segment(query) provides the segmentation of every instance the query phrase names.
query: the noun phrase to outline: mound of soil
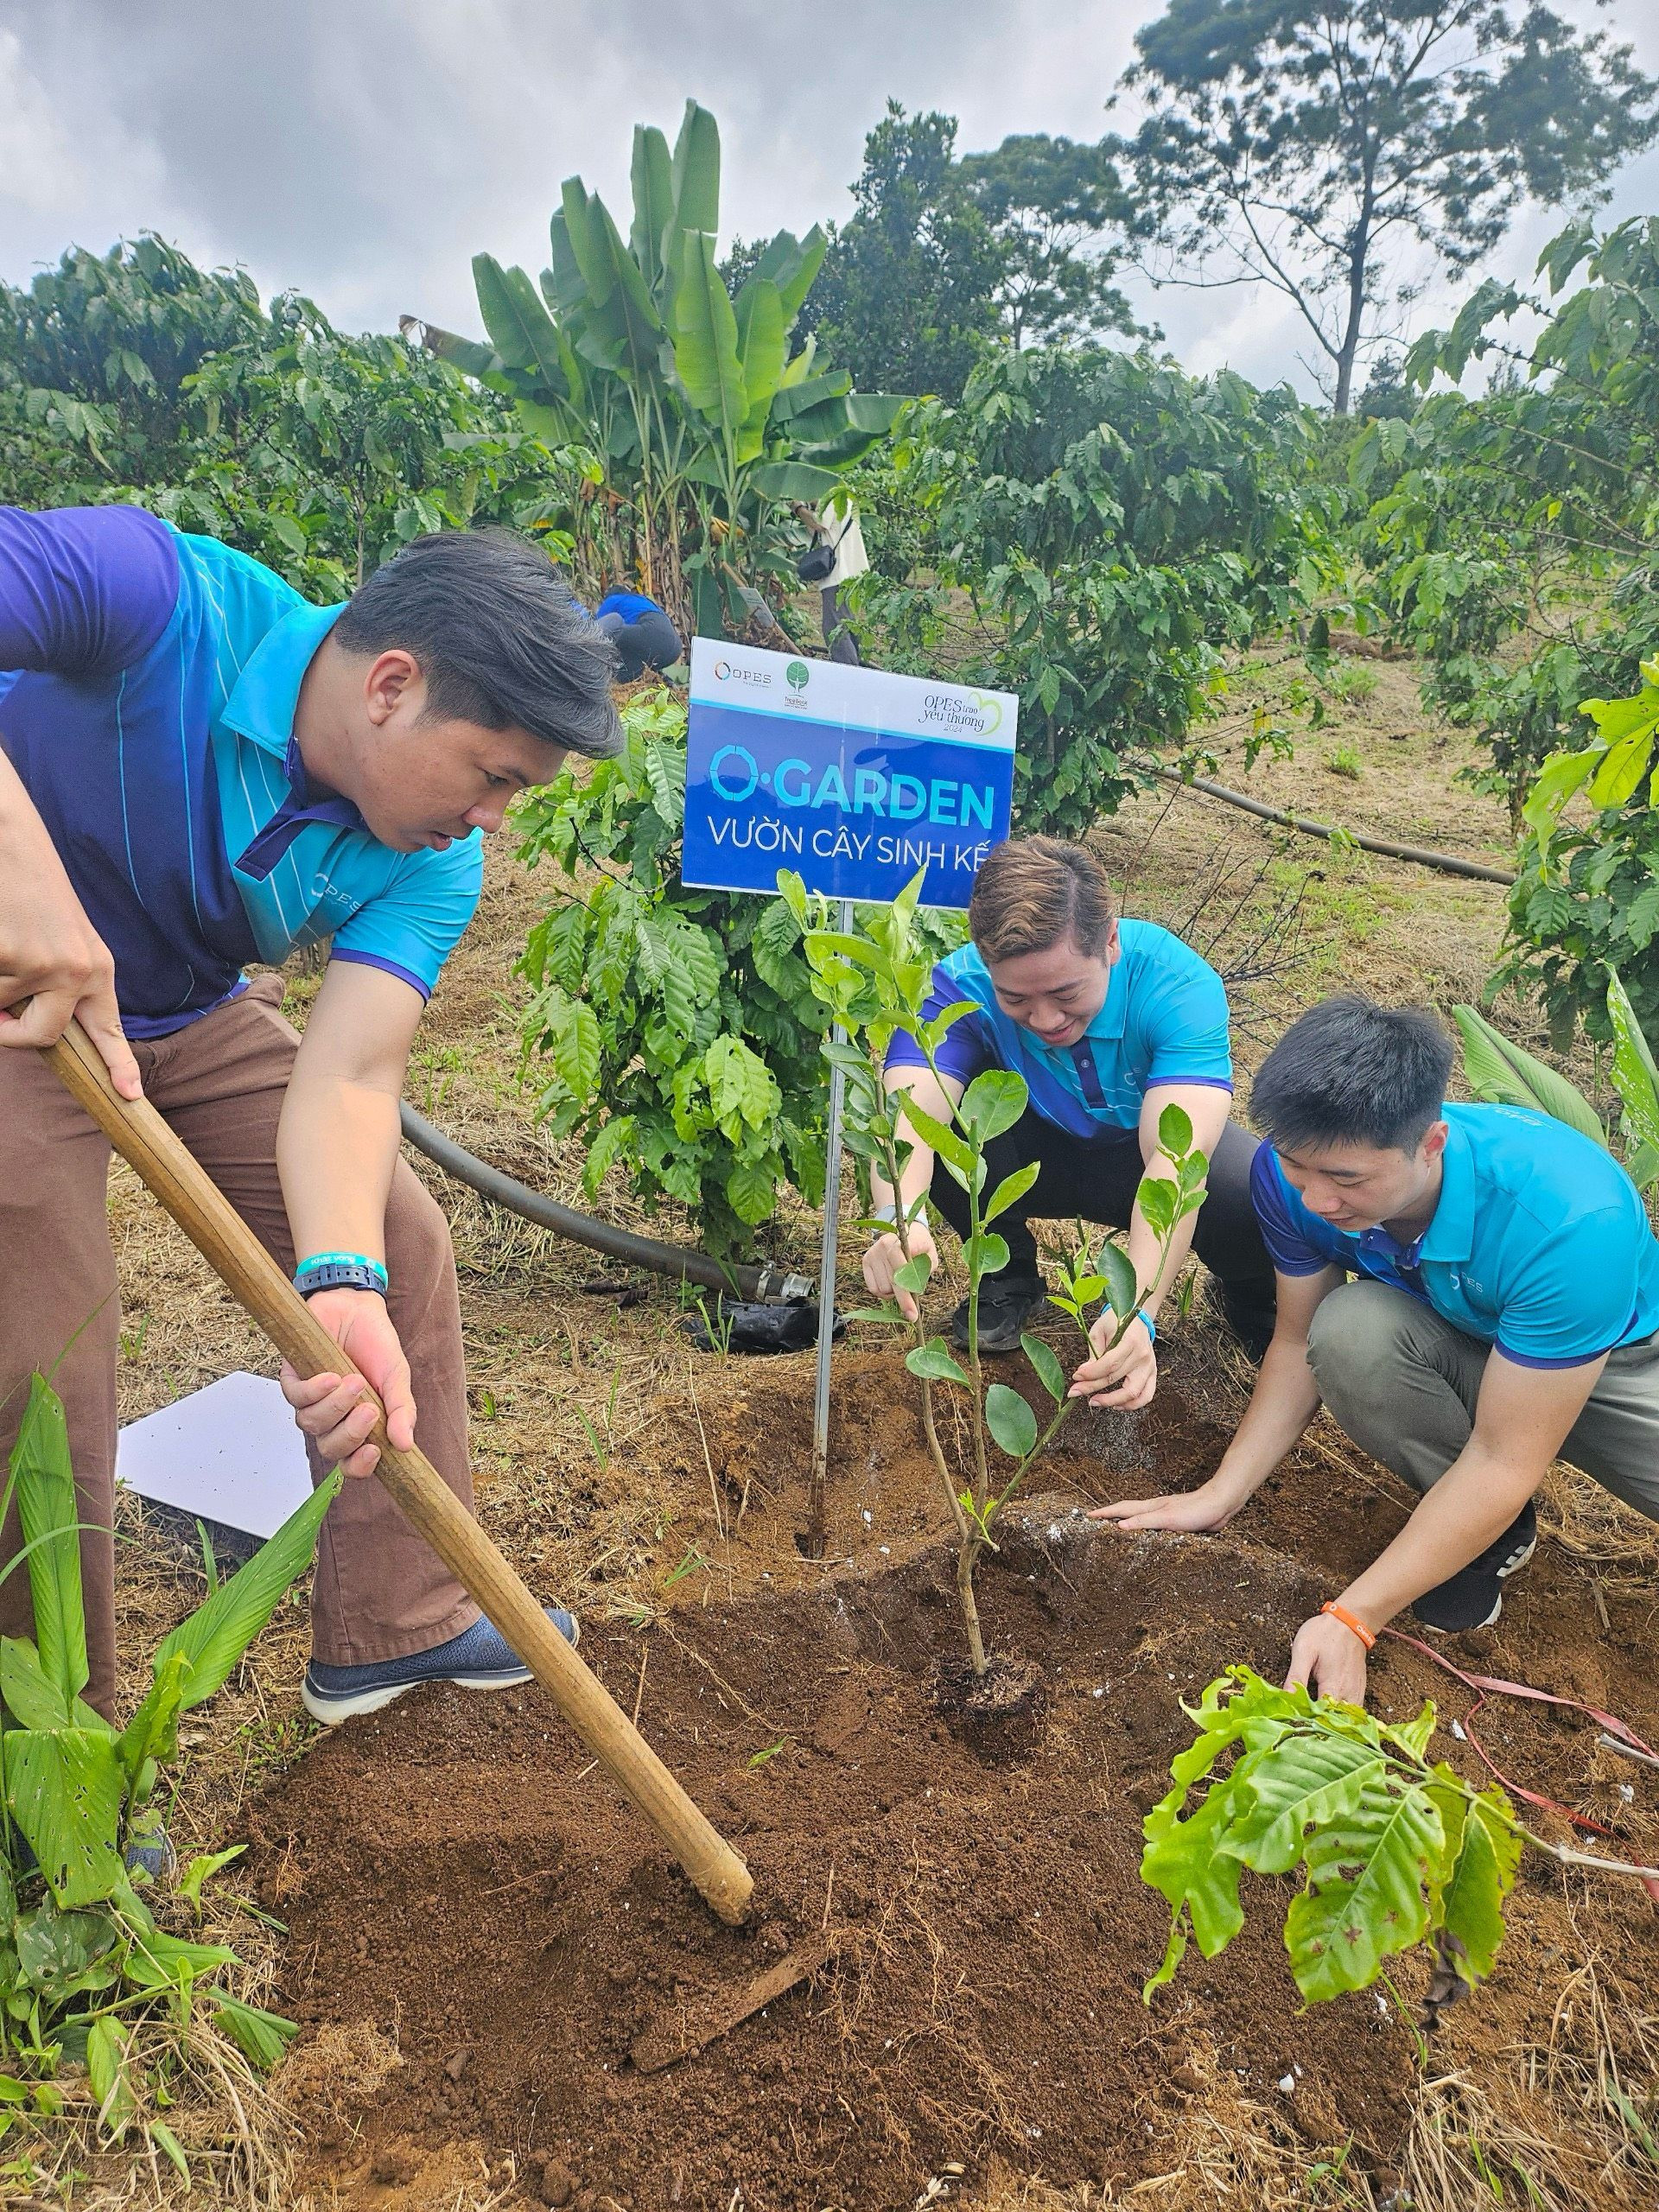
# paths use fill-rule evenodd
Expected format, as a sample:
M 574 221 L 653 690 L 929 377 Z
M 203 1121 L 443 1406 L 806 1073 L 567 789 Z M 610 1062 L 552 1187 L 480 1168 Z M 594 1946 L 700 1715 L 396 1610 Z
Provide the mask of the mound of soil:
M 404 2055 L 334 2172 L 390 2176 L 399 2147 L 474 2135 L 530 2173 L 636 2208 L 779 2207 L 906 2208 L 950 2166 L 981 2173 L 991 2153 L 1058 2182 L 1130 2183 L 1159 2170 L 1160 2118 L 1218 2063 L 1261 2094 L 1287 2076 L 1315 2141 L 1356 2138 L 1368 2162 L 1385 2165 L 1401 2130 L 1412 2058 L 1408 2037 L 1364 1997 L 1301 2017 L 1271 1916 L 1148 2012 L 1140 1986 L 1163 1948 L 1164 1909 L 1138 1880 L 1138 1820 L 1187 1731 L 1176 1697 L 1240 1656 L 1270 1664 L 1308 1602 L 1294 1575 L 1227 1547 L 1103 1541 L 1072 1510 L 1027 1508 L 985 1581 L 983 1608 L 995 1643 L 1040 1668 L 1045 1718 L 1035 1741 L 1005 1742 L 995 1713 L 947 1723 L 936 1677 L 954 1668 L 960 1636 L 948 1560 L 929 1553 L 897 1573 L 847 1577 L 824 1590 L 674 1616 L 650 1632 L 643 1727 L 752 1865 L 759 1913 L 743 1933 L 718 1926 L 601 1775 L 576 1771 L 569 1737 L 540 1693 L 423 1692 L 321 1744 L 259 1821 L 265 1893 L 294 1931 L 286 2002 L 304 2020 L 372 2019 Z M 804 1948 L 824 1959 L 810 1980 L 665 2071 L 639 2071 L 634 2052 Z M 583 1648 L 626 1704 L 642 1662 L 638 1638 L 594 1630 Z M 1148 1618 L 1146 1574 L 1155 1550 L 1162 1589 L 1157 1619 L 1187 1621 L 1178 1679 L 1168 1635 Z
M 317 2032 L 359 2023 L 403 2058 L 367 2098 L 310 2129 L 314 2176 L 340 2203 L 399 2212 L 454 2201 L 456 2146 L 474 2145 L 518 2182 L 508 2201 L 574 2204 L 579 2212 L 876 2212 L 913 2206 L 932 2182 L 971 2196 L 991 2168 L 1117 2191 L 1171 2169 L 1185 2109 L 1224 2091 L 1281 2111 L 1310 2146 L 1342 2145 L 1386 2189 L 1410 2113 L 1414 2036 L 1371 1992 L 1301 2012 L 1281 1941 L 1285 1886 L 1260 1884 L 1249 1928 L 1217 1961 L 1189 1959 L 1149 2011 L 1140 1992 L 1164 1948 L 1166 1909 L 1139 1880 L 1140 1822 L 1191 1732 L 1178 1703 L 1234 1661 L 1276 1672 L 1298 1623 L 1400 1523 L 1386 1489 L 1288 1475 L 1223 1537 L 1120 1536 L 1086 1522 L 1077 1497 L 1187 1484 L 1211 1463 L 1222 1434 L 1167 1381 L 1149 1418 L 1109 1432 L 1080 1421 L 1049 1473 L 1068 1487 L 1018 1509 L 979 1580 L 988 1642 L 1006 1661 L 1002 1695 L 964 1697 L 961 1624 L 912 1407 L 895 1360 L 855 1356 L 839 1389 L 831 1565 L 811 1568 L 797 1554 L 810 1363 L 738 1371 L 694 1452 L 710 1526 L 687 1514 L 673 1532 L 722 1562 L 646 1627 L 590 1619 L 582 1653 L 750 1864 L 757 1913 L 742 1932 L 719 1925 L 535 1688 L 489 1697 L 427 1689 L 322 1741 L 256 1808 L 254 1862 L 265 1902 L 293 1931 L 282 2001 Z M 1583 1771 L 1593 1733 L 1541 1708 L 1503 1707 L 1482 1734 L 1541 1787 L 1606 1807 L 1618 1783 Z M 1562 1643 L 1597 1646 L 1606 1687 L 1641 1727 L 1642 1638 L 1634 1618 L 1603 1637 L 1546 1575 L 1537 1598 Z M 1379 1704 L 1399 1712 L 1449 1688 L 1416 1653 L 1386 1645 L 1375 1675 Z M 1478 2001 L 1497 2041 L 1528 2032 L 1529 1987 L 1504 2016 L 1497 1983 Z M 1640 1897 L 1619 1916 L 1622 1941 L 1658 1962 L 1652 1911 Z M 1542 1936 L 1559 1900 L 1541 1891 L 1516 1903 Z

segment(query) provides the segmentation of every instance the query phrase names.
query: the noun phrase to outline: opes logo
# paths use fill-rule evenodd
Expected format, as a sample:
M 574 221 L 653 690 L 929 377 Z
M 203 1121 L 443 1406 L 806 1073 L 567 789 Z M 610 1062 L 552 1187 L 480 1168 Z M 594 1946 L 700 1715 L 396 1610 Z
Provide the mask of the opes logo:
M 923 726 L 957 734 L 983 738 L 993 734 L 1000 728 L 1003 716 L 1002 702 L 993 695 L 974 690 L 961 692 L 929 692 L 924 700 L 919 720 Z
M 712 671 L 715 680 L 723 684 L 728 683 L 754 689 L 769 689 L 772 683 L 772 676 L 769 671 L 753 669 L 734 664 L 722 658 L 714 663 Z

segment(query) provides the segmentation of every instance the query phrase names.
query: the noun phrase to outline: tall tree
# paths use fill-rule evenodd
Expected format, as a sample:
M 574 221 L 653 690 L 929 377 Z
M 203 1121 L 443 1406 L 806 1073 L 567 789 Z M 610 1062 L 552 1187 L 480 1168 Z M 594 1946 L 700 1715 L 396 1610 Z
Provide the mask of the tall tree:
M 1002 327 L 1014 346 L 1135 331 L 1130 303 L 1109 281 L 1122 257 L 1122 246 L 1106 243 L 1109 232 L 1130 226 L 1133 206 L 1104 148 L 1045 134 L 1010 136 L 993 152 L 965 156 L 957 167 L 961 181 L 988 223 L 1001 264 L 995 293 Z
M 1596 192 L 1617 164 L 1656 137 L 1655 86 L 1604 33 L 1583 34 L 1541 3 L 1517 13 L 1501 0 L 1171 0 L 1166 14 L 1136 35 L 1140 58 L 1123 81 L 1148 99 L 1152 110 L 1128 146 L 1138 194 L 1159 242 L 1189 275 L 1161 279 L 1210 285 L 1263 282 L 1292 300 L 1324 358 L 1337 413 L 1348 411 L 1357 360 L 1384 301 L 1403 303 L 1418 288 L 1399 276 L 1400 260 L 1413 244 L 1452 273 L 1467 270 L 1494 247 L 1524 198 L 1548 205 Z
M 848 362 L 861 383 L 897 391 L 959 396 L 981 340 L 996 335 L 1000 321 L 995 293 L 1003 262 L 988 220 L 966 190 L 955 156 L 956 118 L 937 112 L 909 116 L 898 101 L 888 99 L 885 117 L 867 137 L 862 173 L 851 188 L 855 213 L 835 238 L 821 280 L 817 304 L 818 329 L 835 358 Z

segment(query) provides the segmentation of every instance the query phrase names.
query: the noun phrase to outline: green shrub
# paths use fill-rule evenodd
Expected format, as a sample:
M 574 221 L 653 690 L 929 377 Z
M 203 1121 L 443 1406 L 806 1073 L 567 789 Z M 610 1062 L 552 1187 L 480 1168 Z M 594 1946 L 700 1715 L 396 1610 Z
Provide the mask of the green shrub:
M 188 2177 L 184 2152 L 162 2117 L 181 2050 L 215 2029 L 259 2067 L 272 2064 L 296 2031 L 293 2024 L 232 1998 L 221 1983 L 236 1955 L 226 1946 L 188 1940 L 162 1927 L 124 1854 L 155 1829 L 157 1770 L 177 1755 L 179 1716 L 219 1688 L 311 1557 L 318 1524 L 341 1482 L 338 1474 L 315 1491 L 268 1543 L 162 1641 L 153 1660 L 149 1688 L 122 1731 L 82 1701 L 88 1675 L 75 1491 L 60 1402 L 40 1376 L 34 1376 L 0 1510 L 16 1500 L 34 1611 L 35 1638 L 0 1638 L 0 2138 L 26 2143 L 30 2130 L 64 2108 L 63 2079 L 85 2069 L 101 2130 L 118 2139 L 135 2131 Z M 179 1887 L 199 1905 L 201 1881 L 238 1853 L 233 1850 L 194 1860 Z
M 1309 415 L 1284 391 L 1261 394 L 1230 372 L 1197 381 L 1147 353 L 1038 349 L 989 354 L 970 377 L 960 406 L 923 400 L 901 417 L 890 469 L 867 467 L 857 482 L 874 568 L 849 594 L 858 613 L 880 631 L 885 664 L 1014 691 L 1021 699 L 1014 809 L 1020 828 L 1079 834 L 1134 786 L 1125 753 L 1177 745 L 1224 683 L 1222 652 L 1287 620 L 1339 575 L 1329 523 L 1333 499 L 1318 486 Z
M 823 1198 L 826 1094 L 819 1047 L 829 1018 L 814 993 L 797 922 L 782 899 L 690 888 L 678 876 L 684 802 L 686 709 L 683 700 L 664 689 L 624 709 L 625 748 L 616 759 L 563 775 L 523 801 L 515 814 L 527 861 L 554 860 L 567 879 L 563 897 L 532 929 L 520 969 L 533 988 L 522 1022 L 524 1052 L 541 1084 L 538 1105 L 556 1135 L 578 1135 L 588 1147 L 583 1185 L 590 1199 L 613 1165 L 652 1207 L 666 1197 L 692 1210 L 711 1249 L 723 1255 L 746 1248 L 789 1182 L 813 1205 Z M 923 943 L 942 951 L 962 939 L 959 917 L 923 917 Z

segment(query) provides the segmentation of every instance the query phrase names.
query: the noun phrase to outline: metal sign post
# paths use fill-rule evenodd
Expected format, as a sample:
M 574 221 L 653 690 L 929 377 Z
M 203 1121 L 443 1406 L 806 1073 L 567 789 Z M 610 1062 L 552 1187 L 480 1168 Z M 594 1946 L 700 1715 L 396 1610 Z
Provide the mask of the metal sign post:
M 842 1152 L 842 1124 L 845 1090 L 845 1071 L 838 1064 L 831 1068 L 828 1114 L 823 1224 L 819 1281 L 819 1313 L 808 1516 L 803 1549 L 806 1558 L 823 1559 L 827 1546 L 826 1497 L 831 1359 L 835 1324 L 835 1301 Z M 853 902 L 843 899 L 840 903 L 837 927 L 844 934 L 852 930 Z M 847 1030 L 837 1021 L 832 1032 L 836 1043 L 846 1043 Z
M 979 866 L 1009 830 L 1017 708 L 1014 696 L 697 638 L 692 645 L 682 880 L 689 886 L 772 895 L 780 870 L 794 870 L 810 892 L 839 901 L 842 930 L 850 929 L 854 904 L 889 902 L 921 871 L 925 906 L 965 908 Z M 832 1068 L 830 1087 L 824 1221 L 808 1524 L 801 1547 L 812 1558 L 824 1554 L 831 1351 L 845 1091 L 843 1072 Z

